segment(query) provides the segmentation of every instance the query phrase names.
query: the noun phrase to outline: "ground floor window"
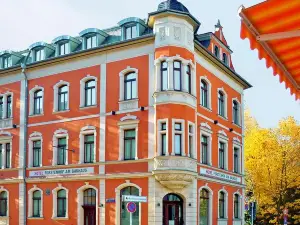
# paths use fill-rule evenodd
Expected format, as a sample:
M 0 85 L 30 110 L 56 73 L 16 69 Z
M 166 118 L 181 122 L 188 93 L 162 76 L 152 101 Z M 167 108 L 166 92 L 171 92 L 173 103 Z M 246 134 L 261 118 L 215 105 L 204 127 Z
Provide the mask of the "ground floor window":
M 206 189 L 202 189 L 200 193 L 200 225 L 208 225 L 209 223 L 209 193 Z
M 6 191 L 2 191 L 0 194 L 0 216 L 7 216 L 7 193 Z
M 130 186 L 129 187 L 123 188 L 120 193 L 121 209 L 121 220 L 120 218 L 121 223 L 119 224 L 124 225 L 130 225 L 130 213 L 127 211 L 126 206 L 128 202 L 122 201 L 122 196 L 125 195 L 130 195 L 139 196 L 139 191 L 136 187 Z M 137 202 L 137 210 L 132 215 L 132 225 L 139 225 L 139 214 L 140 208 L 139 210 L 139 205 Z

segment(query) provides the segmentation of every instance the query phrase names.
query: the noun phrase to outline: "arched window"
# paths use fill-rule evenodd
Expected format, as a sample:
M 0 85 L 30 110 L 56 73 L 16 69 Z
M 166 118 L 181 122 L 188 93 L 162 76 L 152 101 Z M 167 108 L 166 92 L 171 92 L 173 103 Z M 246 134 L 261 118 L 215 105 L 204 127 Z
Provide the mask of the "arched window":
M 173 68 L 174 66 L 173 71 L 174 69 L 173 73 L 174 85 L 174 90 L 179 91 L 183 90 L 182 89 L 182 87 L 181 80 L 182 82 L 181 75 L 182 77 L 181 70 L 181 62 L 179 61 L 174 61 L 173 64 Z
M 8 198 L 7 200 L 7 193 L 6 191 L 2 191 L 0 194 L 0 216 L 7 216 L 8 203 L 7 202 Z
M 124 84 L 124 96 L 125 100 L 129 100 L 137 98 L 137 88 L 136 73 L 132 72 L 125 75 Z
M 124 225 L 129 225 L 130 223 L 130 213 L 127 211 L 126 206 L 128 202 L 123 201 L 122 198 L 123 195 L 130 195 L 139 196 L 139 191 L 136 187 L 130 186 L 122 189 L 120 193 L 121 207 L 121 211 L 120 215 L 121 217 L 120 219 L 121 223 L 119 224 Z M 138 203 L 137 202 L 137 206 L 136 213 L 135 211 L 132 215 L 132 225 L 139 225 L 139 215 L 140 207 Z
M 33 146 L 33 167 L 40 167 L 41 165 L 41 140 L 36 140 L 32 142 Z
M 88 190 L 87 188 L 84 192 L 84 202 L 83 200 L 84 206 L 95 206 L 96 204 L 96 191 L 94 189 L 90 188 Z
M 66 217 L 66 191 L 64 189 L 57 191 L 57 217 Z
M 203 225 L 209 225 L 209 193 L 206 189 L 202 189 L 200 193 L 200 224 Z
M 238 102 L 234 100 L 233 103 L 233 120 L 234 124 L 239 125 L 239 104 Z
M 226 53 L 223 53 L 223 59 L 222 59 L 224 64 L 227 65 L 228 65 L 228 57 Z
M 225 194 L 224 192 L 220 192 L 219 195 L 219 218 L 225 218 Z
M 223 92 L 221 91 L 219 91 L 218 94 L 218 114 L 223 117 L 225 117 L 225 97 Z
M 201 105 L 204 107 L 208 108 L 208 85 L 206 81 L 202 80 L 201 81 Z
M 234 218 L 238 219 L 239 217 L 240 219 L 240 205 L 239 196 L 240 195 L 236 194 L 234 196 Z
M 219 56 L 220 54 L 219 47 L 215 45 L 214 50 L 214 54 L 217 58 L 221 58 Z
M 64 111 L 68 109 L 68 87 L 67 85 L 63 85 L 59 87 L 58 92 L 58 111 Z
M 86 106 L 91 106 L 96 105 L 96 81 L 94 80 L 88 80 L 87 82 L 86 80 L 85 87 L 85 106 L 88 107 Z
M 168 89 L 168 63 L 166 61 L 162 61 L 164 62 L 161 62 L 161 91 L 164 91 Z
M 36 115 L 42 114 L 43 108 L 43 92 L 42 90 L 38 90 L 34 92 L 34 101 L 33 114 Z
M 32 199 L 33 211 L 31 212 L 33 212 L 32 216 L 35 217 L 39 217 L 41 216 L 40 211 L 41 213 L 41 192 L 38 190 L 37 190 L 33 192 Z
M 192 78 L 191 80 L 192 76 L 191 78 L 191 67 L 192 66 L 188 65 L 186 67 L 186 80 L 185 85 L 186 83 L 186 90 L 189 91 L 187 92 L 191 94 L 191 88 L 192 90 L 191 82 Z
M 89 134 L 84 136 L 84 163 L 90 163 L 94 162 L 95 157 L 94 155 L 94 151 L 95 139 L 94 134 Z

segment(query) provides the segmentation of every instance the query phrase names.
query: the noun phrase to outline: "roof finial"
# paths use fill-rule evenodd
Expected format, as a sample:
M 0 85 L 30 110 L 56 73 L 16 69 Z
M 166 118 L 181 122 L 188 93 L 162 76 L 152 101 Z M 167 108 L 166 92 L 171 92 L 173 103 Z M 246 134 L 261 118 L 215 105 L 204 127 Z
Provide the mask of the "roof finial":
M 220 19 L 218 19 L 218 21 L 216 25 L 215 26 L 216 30 L 221 29 L 223 28 L 220 22 Z

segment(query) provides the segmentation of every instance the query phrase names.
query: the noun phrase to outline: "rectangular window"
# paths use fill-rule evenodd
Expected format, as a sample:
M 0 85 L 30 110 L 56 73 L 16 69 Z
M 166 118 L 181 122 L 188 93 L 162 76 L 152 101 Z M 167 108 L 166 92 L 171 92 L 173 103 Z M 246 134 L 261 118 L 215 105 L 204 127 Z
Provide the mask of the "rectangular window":
M 219 198 L 219 218 L 224 219 L 225 217 L 225 197 L 224 193 L 219 194 L 221 195 Z
M 92 134 L 90 135 L 85 135 L 84 138 L 84 163 L 90 163 L 94 162 L 94 135 Z
M 126 40 L 130 39 L 138 37 L 137 36 L 137 27 L 135 26 L 128 26 L 130 27 L 125 27 L 125 38 Z
M 41 49 L 37 49 L 36 51 L 35 49 L 35 60 L 36 62 L 40 61 L 44 59 L 44 52 L 43 51 L 45 50 Z
M 67 148 L 66 138 L 64 137 L 65 138 L 60 138 L 58 139 L 57 154 L 57 165 L 65 165 L 66 163 L 66 157 L 67 151 L 66 146 Z
M 3 66 L 2 64 L 3 67 L 1 68 L 5 68 L 4 69 L 9 67 L 12 66 L 11 59 L 11 57 L 9 56 L 5 56 L 7 57 L 3 57 Z
M 161 134 L 161 140 L 162 144 L 161 142 L 162 150 L 162 155 L 166 155 L 167 145 L 167 141 L 166 141 L 167 139 L 166 132 L 162 133 Z M 161 131 L 166 131 L 166 123 L 162 123 L 161 126 Z
M 88 49 L 93 48 L 97 46 L 97 36 L 95 35 L 91 36 L 90 36 L 86 38 L 86 49 Z
M 68 44 L 70 43 L 65 42 L 67 43 L 63 43 L 59 45 L 59 51 L 60 55 L 64 55 L 69 53 L 69 50 L 68 46 L 69 48 Z
M 208 164 L 208 137 L 203 135 L 201 137 L 201 149 L 202 163 L 204 164 Z
M 174 61 L 173 66 L 174 67 L 173 70 L 174 87 L 174 90 L 179 91 L 183 90 L 182 89 L 181 80 L 181 62 L 177 61 Z
M 12 97 L 13 96 L 9 95 L 7 97 L 7 107 L 6 118 L 10 118 L 12 115 Z
M 234 151 L 234 171 L 235 173 L 239 173 L 239 148 L 236 148 L 235 146 Z
M 41 141 L 39 140 L 35 141 L 33 141 L 33 167 L 40 167 L 41 163 Z
M 3 117 L 3 109 L 4 111 L 3 103 L 4 105 L 3 101 L 3 97 L 0 97 L 0 119 L 4 118 Z
M 136 133 L 135 129 L 131 129 L 133 130 L 125 130 L 124 133 L 124 160 L 134 160 L 136 156 Z
M 186 68 L 186 78 L 185 82 L 186 86 L 186 90 L 189 91 L 187 92 L 191 94 L 191 88 L 192 90 L 191 85 L 192 87 L 191 80 L 191 69 L 190 65 L 187 65 Z
M 2 150 L 3 146 L 4 145 L 0 144 L 0 169 L 2 169 L 2 165 L 3 155 L 3 148 Z
M 10 155 L 11 150 L 10 143 L 6 143 L 6 151 L 5 149 L 6 153 L 5 166 L 6 168 L 10 168 L 11 164 L 11 156 L 10 158 L 11 153 Z
M 239 195 L 235 194 L 234 197 L 234 218 L 238 219 L 240 217 L 239 214 Z
M 182 154 L 182 134 L 180 133 L 176 133 L 176 131 L 180 131 L 181 133 L 182 129 L 182 124 L 180 123 L 175 123 L 175 136 L 174 145 L 175 155 L 181 156 Z
M 225 169 L 225 143 L 221 142 L 219 142 L 219 168 L 224 169 Z
M 161 90 L 164 91 L 168 89 L 168 63 L 166 61 L 162 61 L 164 62 L 161 62 Z
M 189 125 L 189 130 L 188 128 L 189 132 L 189 135 L 188 139 L 189 143 L 188 142 L 189 146 L 189 156 L 192 157 L 193 157 L 194 141 L 194 130 L 193 125 Z
M 33 114 L 36 115 L 42 114 L 43 106 L 43 91 L 41 90 L 37 90 L 39 91 L 34 92 L 34 99 Z

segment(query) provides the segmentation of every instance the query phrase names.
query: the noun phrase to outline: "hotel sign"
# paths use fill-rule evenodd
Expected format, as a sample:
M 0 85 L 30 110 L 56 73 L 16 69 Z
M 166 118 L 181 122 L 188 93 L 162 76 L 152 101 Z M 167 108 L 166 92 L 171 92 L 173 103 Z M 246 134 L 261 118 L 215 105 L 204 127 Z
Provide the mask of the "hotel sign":
M 206 176 L 220 179 L 224 180 L 229 181 L 240 183 L 241 183 L 241 178 L 239 177 L 227 174 L 217 171 L 209 169 L 204 168 L 200 168 L 200 175 L 202 175 Z
M 60 169 L 50 170 L 46 170 L 30 171 L 29 173 L 29 177 L 48 177 L 59 176 L 74 175 L 78 175 L 93 174 L 94 172 L 94 167 L 87 167 L 85 168 L 78 168 Z

